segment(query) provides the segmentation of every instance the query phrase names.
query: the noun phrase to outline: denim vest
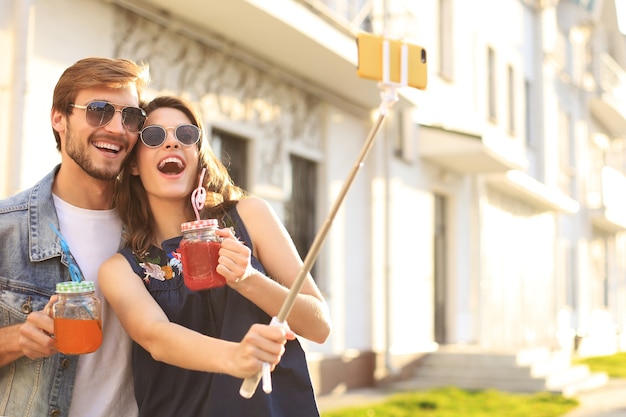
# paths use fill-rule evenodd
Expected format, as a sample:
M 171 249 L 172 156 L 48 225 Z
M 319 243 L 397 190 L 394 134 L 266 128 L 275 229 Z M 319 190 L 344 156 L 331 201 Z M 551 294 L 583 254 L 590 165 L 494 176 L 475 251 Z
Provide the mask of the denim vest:
M 49 227 L 49 223 L 59 227 L 51 190 L 58 166 L 32 188 L 0 201 L 0 327 L 22 323 L 30 312 L 42 310 L 55 290 L 57 282 L 70 280 L 67 264 L 53 230 Z M 23 357 L 0 368 L 0 416 L 17 417 L 68 416 L 78 356 L 56 354 L 48 357 L 33 360 Z

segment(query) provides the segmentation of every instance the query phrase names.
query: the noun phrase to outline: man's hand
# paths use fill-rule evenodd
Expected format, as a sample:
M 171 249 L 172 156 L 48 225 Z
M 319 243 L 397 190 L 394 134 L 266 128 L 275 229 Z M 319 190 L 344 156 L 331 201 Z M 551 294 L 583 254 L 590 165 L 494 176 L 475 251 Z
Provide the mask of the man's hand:
M 30 313 L 24 323 L 4 327 L 0 327 L 0 366 L 4 366 L 18 359 L 23 356 L 33 359 L 41 357 L 46 357 L 56 353 L 55 345 L 55 341 L 52 336 L 54 332 L 54 323 L 51 314 L 52 304 L 57 300 L 58 296 L 53 295 L 44 309 L 44 310 Z
M 41 357 L 46 357 L 56 353 L 54 334 L 54 322 L 52 316 L 52 306 L 58 299 L 58 295 L 53 295 L 45 307 L 43 311 L 32 312 L 28 315 L 25 323 L 20 326 L 18 343 L 23 355 L 31 359 L 35 359 Z

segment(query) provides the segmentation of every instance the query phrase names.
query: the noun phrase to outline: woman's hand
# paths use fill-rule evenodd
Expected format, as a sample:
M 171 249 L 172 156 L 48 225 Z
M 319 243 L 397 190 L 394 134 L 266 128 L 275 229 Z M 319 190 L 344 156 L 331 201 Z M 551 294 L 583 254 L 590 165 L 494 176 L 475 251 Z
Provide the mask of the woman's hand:
M 261 371 L 263 362 L 270 364 L 271 370 L 278 364 L 285 350 L 286 341 L 295 339 L 295 334 L 291 331 L 287 325 L 281 326 L 275 326 L 260 324 L 253 324 L 241 342 L 237 344 L 233 352 L 230 365 L 230 374 L 244 379 L 255 375 Z
M 216 234 L 222 238 L 221 247 L 219 253 L 218 265 L 216 271 L 226 279 L 228 285 L 232 287 L 238 285 L 249 276 L 253 274 L 255 271 L 251 264 L 251 250 L 235 237 L 233 230 L 230 228 L 216 230 Z

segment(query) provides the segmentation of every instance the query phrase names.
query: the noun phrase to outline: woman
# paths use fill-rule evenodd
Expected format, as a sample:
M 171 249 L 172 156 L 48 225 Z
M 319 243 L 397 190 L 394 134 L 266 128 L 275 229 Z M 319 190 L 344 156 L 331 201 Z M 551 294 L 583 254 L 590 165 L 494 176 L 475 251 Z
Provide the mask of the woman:
M 322 344 L 331 332 L 327 306 L 312 278 L 308 276 L 287 319 L 290 329 L 267 325 L 278 312 L 302 264 L 291 238 L 268 204 L 261 199 L 247 196 L 236 186 L 203 137 L 200 119 L 189 104 L 177 97 L 158 97 L 145 107 L 148 118 L 140 136 L 142 142 L 135 147 L 121 175 L 116 205 L 124 224 L 126 247 L 101 266 L 99 277 L 103 293 L 115 310 L 126 330 L 134 341 L 133 364 L 135 379 L 135 393 L 141 416 L 290 416 L 319 416 L 303 350 L 293 333 Z M 217 233 L 222 239 L 217 272 L 226 279 L 227 285 L 209 290 L 191 291 L 184 285 L 181 268 L 171 267 L 178 261 L 177 250 L 181 237 L 181 224 L 197 219 L 190 199 L 200 177 L 206 190 L 206 202 L 200 218 L 218 218 L 221 225 Z M 259 391 L 248 400 L 238 395 L 242 380 L 259 372 L 264 361 L 272 365 L 272 393 L 267 395 Z M 167 272 L 164 279 L 151 279 L 150 269 L 155 265 Z

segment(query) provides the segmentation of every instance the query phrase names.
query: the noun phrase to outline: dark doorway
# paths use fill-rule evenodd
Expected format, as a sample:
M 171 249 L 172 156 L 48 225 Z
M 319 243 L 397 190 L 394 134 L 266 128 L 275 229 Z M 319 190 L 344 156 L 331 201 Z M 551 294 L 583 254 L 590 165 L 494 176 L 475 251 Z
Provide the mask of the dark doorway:
M 215 128 L 212 132 L 212 140 L 211 145 L 214 152 L 226 167 L 235 184 L 244 189 L 247 189 L 248 183 L 248 158 L 247 147 L 248 141 L 244 138 L 229 133 Z
M 446 294 L 447 290 L 446 281 L 446 254 L 447 250 L 446 223 L 447 199 L 443 196 L 435 193 L 434 198 L 434 334 L 435 342 L 442 344 L 447 342 L 446 325 Z
M 287 228 L 302 259 L 305 258 L 312 244 L 316 234 L 316 205 L 317 183 L 317 165 L 315 162 L 292 154 L 290 157 L 292 184 L 291 197 L 288 208 L 287 219 Z M 315 263 L 311 272 L 315 278 Z

